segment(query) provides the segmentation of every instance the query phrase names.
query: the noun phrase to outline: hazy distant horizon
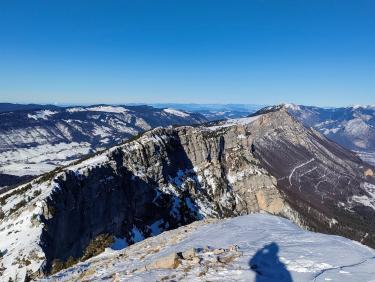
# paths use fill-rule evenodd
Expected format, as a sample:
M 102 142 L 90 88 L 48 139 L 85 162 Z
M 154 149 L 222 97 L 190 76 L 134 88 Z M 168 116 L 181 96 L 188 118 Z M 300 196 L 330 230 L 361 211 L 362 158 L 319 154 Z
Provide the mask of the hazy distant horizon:
M 316 107 L 323 108 L 344 108 L 360 106 L 361 107 L 375 107 L 375 103 L 373 104 L 361 104 L 339 105 L 318 105 L 300 104 L 287 102 L 283 102 L 274 104 L 268 104 L 246 103 L 243 104 L 239 103 L 180 103 L 176 102 L 158 103 L 137 102 L 131 103 L 26 103 L 18 103 L 6 102 L 0 101 L 0 104 L 5 104 L 28 105 L 39 105 L 48 106 L 48 105 L 60 107 L 82 107 L 103 105 L 114 106 L 140 106 L 144 105 L 159 108 L 171 107 L 172 108 L 177 106 L 196 107 L 201 109 L 205 107 L 207 110 L 211 108 L 216 110 L 221 107 L 236 107 L 245 109 L 264 108 L 262 107 L 274 106 L 284 104 L 292 104 L 300 106 Z

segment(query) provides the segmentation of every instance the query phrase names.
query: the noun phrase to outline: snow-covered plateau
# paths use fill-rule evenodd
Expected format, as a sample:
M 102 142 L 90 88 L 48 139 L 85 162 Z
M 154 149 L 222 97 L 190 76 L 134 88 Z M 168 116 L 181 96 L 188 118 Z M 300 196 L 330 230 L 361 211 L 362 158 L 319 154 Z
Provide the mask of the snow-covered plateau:
M 223 220 L 208 220 L 195 222 L 189 225 L 152 237 L 121 250 L 114 250 L 110 248 L 100 255 L 63 271 L 41 281 L 327 281 L 354 282 L 375 281 L 375 251 L 354 241 L 342 237 L 322 234 L 302 230 L 287 219 L 266 214 L 252 214 Z

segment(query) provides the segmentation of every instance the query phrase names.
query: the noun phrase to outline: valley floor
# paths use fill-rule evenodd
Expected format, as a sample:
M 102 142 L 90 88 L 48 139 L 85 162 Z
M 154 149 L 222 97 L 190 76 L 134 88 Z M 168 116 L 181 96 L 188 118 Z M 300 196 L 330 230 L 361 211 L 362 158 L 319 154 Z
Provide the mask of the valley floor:
M 375 281 L 375 251 L 354 241 L 342 237 L 309 232 L 301 229 L 288 220 L 266 214 L 254 214 L 223 220 L 210 220 L 200 221 L 147 239 L 121 250 L 117 250 L 122 240 L 117 240 L 112 249 L 107 249 L 103 254 L 65 270 L 43 281 L 200 281 L 362 281 Z

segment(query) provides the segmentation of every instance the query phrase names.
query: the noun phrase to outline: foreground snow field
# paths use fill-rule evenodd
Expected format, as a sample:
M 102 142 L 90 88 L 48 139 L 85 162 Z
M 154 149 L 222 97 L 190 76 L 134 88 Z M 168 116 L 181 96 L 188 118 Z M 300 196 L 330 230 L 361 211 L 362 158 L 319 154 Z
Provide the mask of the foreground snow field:
M 157 236 L 145 240 L 121 250 L 116 250 L 121 244 L 121 239 L 117 239 L 113 249 L 107 249 L 105 253 L 63 271 L 43 281 L 168 281 L 172 280 L 195 281 L 375 281 L 375 251 L 354 241 L 337 236 L 327 235 L 302 230 L 288 220 L 279 217 L 266 214 L 253 214 L 224 220 L 213 220 L 199 221 L 172 231 L 165 232 Z

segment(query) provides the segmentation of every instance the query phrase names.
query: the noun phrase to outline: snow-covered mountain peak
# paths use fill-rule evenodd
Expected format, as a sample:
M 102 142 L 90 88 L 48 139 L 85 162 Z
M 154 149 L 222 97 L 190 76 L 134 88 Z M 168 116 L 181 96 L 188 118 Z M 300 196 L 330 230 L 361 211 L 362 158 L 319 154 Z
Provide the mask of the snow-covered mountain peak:
M 287 109 L 293 110 L 295 111 L 300 110 L 300 106 L 292 103 L 282 103 L 284 104 L 280 104 Z
M 170 108 L 167 108 L 163 110 L 165 112 L 169 114 L 175 115 L 181 117 L 186 117 L 190 115 L 188 113 L 183 111 Z
M 232 126 L 241 125 L 248 125 L 260 118 L 262 116 L 260 113 L 259 115 L 248 117 L 233 119 L 227 119 L 227 120 L 214 123 L 214 125 L 210 126 L 205 127 L 210 130 L 215 130 Z
M 364 109 L 370 109 L 375 110 L 375 104 L 373 105 L 355 105 L 351 107 L 353 110 Z
M 33 113 L 27 114 L 27 117 L 31 119 L 37 120 L 40 119 L 47 120 L 49 116 L 50 116 L 54 115 L 58 113 L 57 111 L 45 110 L 41 110 Z

